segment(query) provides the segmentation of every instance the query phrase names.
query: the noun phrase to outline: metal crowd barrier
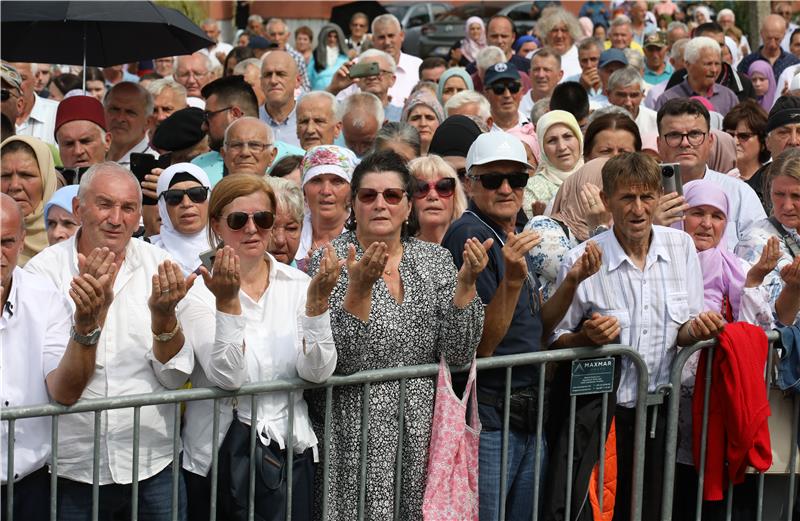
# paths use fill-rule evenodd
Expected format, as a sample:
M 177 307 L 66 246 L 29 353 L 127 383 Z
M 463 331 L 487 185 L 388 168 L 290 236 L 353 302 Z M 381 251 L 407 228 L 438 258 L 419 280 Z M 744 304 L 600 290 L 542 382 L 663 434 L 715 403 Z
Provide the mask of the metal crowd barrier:
M 675 471 L 678 441 L 678 422 L 682 373 L 684 366 L 694 353 L 704 349 L 709 351 L 704 375 L 696 374 L 696 383 L 702 378 L 705 382 L 701 436 L 700 459 L 702 463 L 697 470 L 698 477 L 697 481 L 694 519 L 698 521 L 703 518 L 703 493 L 708 442 L 717 443 L 723 440 L 708 440 L 708 419 L 710 392 L 712 381 L 712 363 L 716 348 L 714 341 L 705 341 L 681 349 L 672 364 L 670 376 L 670 384 L 662 390 L 669 394 L 668 407 L 661 521 L 669 521 L 673 520 L 673 502 Z M 792 430 L 790 440 L 772 440 L 787 444 L 790 454 L 787 476 L 788 484 L 780 520 L 791 521 L 798 497 L 798 493 L 796 488 L 798 447 L 798 425 L 800 425 L 800 394 L 794 393 L 793 397 Z M 775 353 L 780 335 L 775 331 L 768 333 L 769 346 L 764 375 L 768 397 L 773 374 L 773 361 L 777 359 Z M 764 520 L 764 495 L 765 475 L 761 472 L 757 473 L 756 521 Z M 725 514 L 728 521 L 732 520 L 734 495 L 733 483 L 729 483 L 725 497 Z
M 294 411 L 292 393 L 318 388 L 326 390 L 323 449 L 320 463 L 323 467 L 322 519 L 327 519 L 329 491 L 328 442 L 331 420 L 332 395 L 333 387 L 362 385 L 361 457 L 360 464 L 358 512 L 359 521 L 365 518 L 369 400 L 370 385 L 377 382 L 399 381 L 399 446 L 396 472 L 394 518 L 400 519 L 400 503 L 402 466 L 403 412 L 407 379 L 436 376 L 438 369 L 437 363 L 414 366 L 365 371 L 347 376 L 333 376 L 320 385 L 299 379 L 285 380 L 248 384 L 233 393 L 215 388 L 196 388 L 80 401 L 69 407 L 52 404 L 7 408 L 0 411 L 0 421 L 8 421 L 8 476 L 14 476 L 14 429 L 16 420 L 45 416 L 53 416 L 51 438 L 52 442 L 50 519 L 54 521 L 57 515 L 58 433 L 58 416 L 80 412 L 94 412 L 94 427 L 92 520 L 97 521 L 99 512 L 99 469 L 101 412 L 105 410 L 131 408 L 134 428 L 131 498 L 131 519 L 136 521 L 138 509 L 138 478 L 140 415 L 141 407 L 169 403 L 174 404 L 172 483 L 172 520 L 178 520 L 178 492 L 180 468 L 180 408 L 182 402 L 197 400 L 214 400 L 212 458 L 210 473 L 211 486 L 210 503 L 211 521 L 216 520 L 219 431 L 220 399 L 250 397 L 252 411 L 250 449 L 250 481 L 248 517 L 252 521 L 254 514 L 256 401 L 257 395 L 272 392 L 289 392 L 287 451 L 287 521 L 291 519 L 293 431 Z M 537 364 L 539 372 L 537 439 L 543 438 L 543 408 L 547 364 L 575 360 L 626 356 L 638 370 L 633 474 L 631 497 L 631 520 L 640 521 L 642 517 L 642 496 L 648 379 L 645 361 L 629 346 L 609 345 L 601 347 L 565 349 L 478 359 L 477 370 L 505 368 L 505 384 L 500 491 L 500 520 L 505 519 L 508 458 L 509 413 L 512 367 Z M 534 465 L 534 504 L 532 520 L 537 521 L 539 514 L 542 460 L 538 449 Z M 570 396 L 568 461 L 572 462 L 575 428 L 576 396 Z M 13 521 L 13 479 L 7 485 L 6 520 Z M 570 518 L 572 467 L 570 462 L 566 487 L 566 519 Z M 601 511 L 603 498 L 603 465 L 599 465 L 598 495 Z M 604 461 L 605 439 L 600 442 L 599 461 Z M 603 413 L 607 410 L 607 392 L 602 397 Z M 453 372 L 467 372 L 468 366 L 453 368 Z M 605 416 L 599 434 L 605 438 Z M 559 404 L 559 397 L 551 397 L 551 406 Z

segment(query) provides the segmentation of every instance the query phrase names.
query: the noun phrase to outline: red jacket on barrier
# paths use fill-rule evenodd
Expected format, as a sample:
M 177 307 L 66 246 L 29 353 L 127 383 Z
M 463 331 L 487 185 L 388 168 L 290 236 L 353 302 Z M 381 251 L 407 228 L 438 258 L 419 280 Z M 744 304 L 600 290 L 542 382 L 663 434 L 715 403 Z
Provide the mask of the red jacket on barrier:
M 772 460 L 768 422 L 770 411 L 764 378 L 764 371 L 769 347 L 764 330 L 750 324 L 739 322 L 727 325 L 719 337 L 713 358 L 711 391 L 709 401 L 705 479 L 703 496 L 705 500 L 721 500 L 729 478 L 736 485 L 744 480 L 746 467 L 751 466 L 760 471 L 765 471 L 771 466 Z M 695 466 L 699 466 L 706 365 L 709 350 L 703 348 L 697 369 L 693 401 L 693 447 Z M 724 470 L 726 460 L 728 464 L 727 477 Z

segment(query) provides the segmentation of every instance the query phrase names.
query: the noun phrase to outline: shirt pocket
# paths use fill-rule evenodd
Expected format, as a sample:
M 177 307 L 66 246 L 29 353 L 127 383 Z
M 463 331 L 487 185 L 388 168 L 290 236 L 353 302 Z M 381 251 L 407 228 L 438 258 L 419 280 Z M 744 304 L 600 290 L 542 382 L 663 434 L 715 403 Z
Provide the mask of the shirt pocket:
M 667 295 L 667 311 L 669 318 L 679 326 L 689 320 L 690 314 L 688 300 L 688 293 L 684 292 L 675 292 Z
M 631 319 L 629 310 L 620 308 L 616 308 L 612 309 L 598 309 L 597 311 L 600 315 L 609 316 L 616 318 L 620 327 L 620 333 L 618 343 L 625 345 L 631 345 Z

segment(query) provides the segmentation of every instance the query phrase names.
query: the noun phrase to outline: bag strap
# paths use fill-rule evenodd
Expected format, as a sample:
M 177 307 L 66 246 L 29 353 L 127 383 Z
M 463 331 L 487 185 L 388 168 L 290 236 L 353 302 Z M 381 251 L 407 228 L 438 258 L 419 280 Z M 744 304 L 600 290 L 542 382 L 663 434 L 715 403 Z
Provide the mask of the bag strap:
M 468 399 L 470 404 L 469 408 L 470 412 L 468 422 L 469 427 L 476 429 L 480 429 L 480 422 L 478 408 L 476 367 L 477 357 L 473 355 L 473 359 L 470 368 L 469 375 L 462 403 L 466 406 Z
M 784 228 L 777 219 L 777 218 L 771 215 L 768 220 L 778 232 L 781 236 L 785 244 L 789 250 L 793 258 L 797 258 L 800 254 L 800 245 Z
M 437 387 L 449 387 L 452 391 L 451 375 L 444 354 L 440 355 L 439 369 L 437 383 Z

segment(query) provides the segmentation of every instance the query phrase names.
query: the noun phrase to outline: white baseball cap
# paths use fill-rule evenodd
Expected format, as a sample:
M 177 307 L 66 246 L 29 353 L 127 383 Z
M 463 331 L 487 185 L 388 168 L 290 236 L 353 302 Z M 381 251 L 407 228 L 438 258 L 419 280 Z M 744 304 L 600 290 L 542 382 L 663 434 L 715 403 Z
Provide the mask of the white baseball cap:
M 477 137 L 470 147 L 466 157 L 466 165 L 467 173 L 474 165 L 482 165 L 497 161 L 510 161 L 515 162 L 526 169 L 531 168 L 527 161 L 527 154 L 521 141 L 516 137 L 504 131 L 490 131 Z

